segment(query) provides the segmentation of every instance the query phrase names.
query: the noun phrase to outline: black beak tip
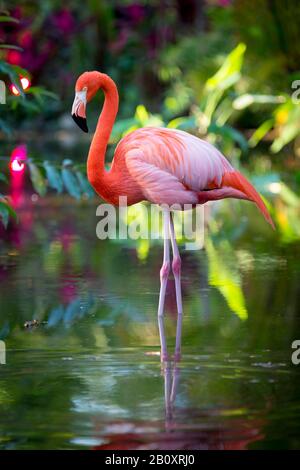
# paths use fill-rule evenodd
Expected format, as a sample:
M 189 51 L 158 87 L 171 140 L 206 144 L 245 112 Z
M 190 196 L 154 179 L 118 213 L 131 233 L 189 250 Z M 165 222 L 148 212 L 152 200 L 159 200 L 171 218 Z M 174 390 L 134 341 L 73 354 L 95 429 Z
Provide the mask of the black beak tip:
M 84 132 L 88 133 L 88 130 L 86 118 L 82 118 L 82 117 L 75 115 L 77 114 L 72 114 L 72 117 L 75 122 Z

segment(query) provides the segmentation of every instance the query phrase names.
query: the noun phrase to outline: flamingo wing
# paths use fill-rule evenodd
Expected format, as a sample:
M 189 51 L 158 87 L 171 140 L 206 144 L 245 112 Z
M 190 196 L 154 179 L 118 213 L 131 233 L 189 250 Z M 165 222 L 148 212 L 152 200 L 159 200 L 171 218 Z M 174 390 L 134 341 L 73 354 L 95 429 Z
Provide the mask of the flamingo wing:
M 124 156 L 127 169 L 131 176 L 141 188 L 146 199 L 154 203 L 171 205 L 176 204 L 195 204 L 227 197 L 232 197 L 251 200 L 256 204 L 269 223 L 274 224 L 261 198 L 254 188 L 242 174 L 236 171 L 218 149 L 209 143 L 183 131 L 163 128 L 149 128 L 138 130 L 123 138 L 117 147 L 114 161 L 121 155 Z
M 218 187 L 221 183 L 224 168 L 233 169 L 220 152 L 211 145 L 185 132 L 169 129 L 148 127 L 135 131 L 123 138 L 117 147 L 114 161 L 125 155 L 126 167 L 133 178 L 141 187 L 147 199 L 158 204 L 165 203 L 169 204 L 190 202 L 197 203 L 198 199 L 197 193 L 208 187 L 209 183 L 215 180 Z

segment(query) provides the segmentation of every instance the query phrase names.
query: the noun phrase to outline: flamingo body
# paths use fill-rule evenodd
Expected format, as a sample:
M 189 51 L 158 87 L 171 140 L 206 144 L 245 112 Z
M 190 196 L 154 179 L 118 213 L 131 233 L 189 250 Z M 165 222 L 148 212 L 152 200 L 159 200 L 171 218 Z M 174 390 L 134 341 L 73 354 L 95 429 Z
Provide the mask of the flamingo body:
M 241 199 L 245 199 L 255 202 L 268 222 L 273 223 L 261 198 L 254 188 L 241 173 L 237 172 L 219 150 L 209 143 L 183 131 L 166 128 L 147 127 L 135 131 L 124 137 L 117 146 L 111 169 L 112 177 L 118 180 L 120 175 L 125 176 L 128 198 L 133 203 L 145 200 L 158 204 L 179 205 L 182 209 L 185 204 L 190 205 L 202 204 L 208 201 L 231 197 Z M 99 191 L 101 196 L 101 187 Z

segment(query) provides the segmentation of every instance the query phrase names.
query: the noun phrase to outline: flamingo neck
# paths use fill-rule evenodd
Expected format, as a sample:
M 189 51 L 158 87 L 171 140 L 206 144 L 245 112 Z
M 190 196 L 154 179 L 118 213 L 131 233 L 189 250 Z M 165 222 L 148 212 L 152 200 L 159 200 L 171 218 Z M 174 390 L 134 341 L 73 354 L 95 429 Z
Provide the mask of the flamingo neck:
M 91 184 L 98 193 L 100 188 L 105 186 L 105 180 L 109 173 L 105 169 L 105 156 L 108 143 L 118 110 L 118 106 L 119 100 L 117 88 L 113 80 L 108 76 L 104 74 L 101 74 L 101 85 L 100 85 L 105 95 L 105 99 L 102 111 L 99 117 L 95 132 L 91 144 L 88 156 L 87 165 L 87 172 L 88 178 Z

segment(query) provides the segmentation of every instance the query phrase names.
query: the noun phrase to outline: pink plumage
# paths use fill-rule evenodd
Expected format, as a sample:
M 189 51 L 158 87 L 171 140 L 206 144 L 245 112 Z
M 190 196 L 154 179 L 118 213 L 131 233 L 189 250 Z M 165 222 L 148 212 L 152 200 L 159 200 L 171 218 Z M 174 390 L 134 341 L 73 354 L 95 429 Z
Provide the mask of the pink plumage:
M 125 166 L 131 176 L 143 193 L 144 198 L 154 203 L 171 205 L 178 204 L 182 206 L 186 204 L 202 204 L 208 201 L 231 197 L 241 199 L 246 199 L 255 202 L 269 223 L 273 224 L 266 208 L 261 198 L 250 183 L 241 174 L 237 172 L 217 148 L 205 141 L 183 131 L 165 128 L 148 127 L 134 131 L 123 138 L 117 146 L 113 162 L 112 173 L 119 166 Z

